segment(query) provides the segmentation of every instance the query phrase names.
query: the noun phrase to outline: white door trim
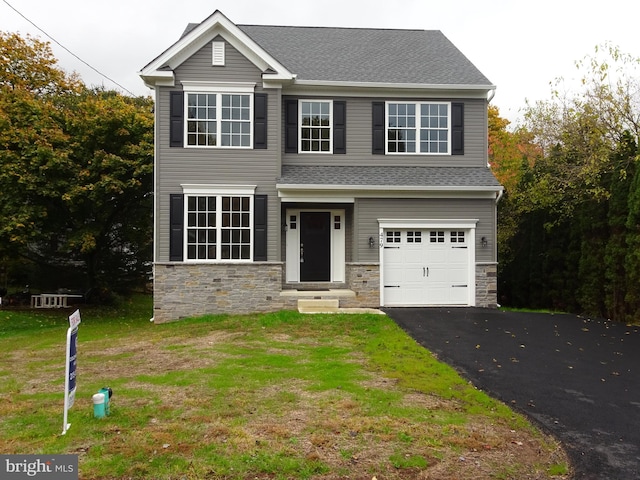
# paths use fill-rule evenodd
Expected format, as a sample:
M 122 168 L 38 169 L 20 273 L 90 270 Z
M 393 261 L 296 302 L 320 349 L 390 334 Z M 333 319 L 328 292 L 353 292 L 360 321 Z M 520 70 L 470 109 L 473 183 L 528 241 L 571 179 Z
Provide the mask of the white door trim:
M 285 274 L 287 283 L 291 283 L 300 282 L 300 216 L 301 212 L 326 212 L 330 213 L 330 226 L 331 230 L 330 239 L 331 270 L 330 277 L 331 282 L 345 282 L 346 248 L 346 215 L 344 209 L 286 209 L 285 214 L 287 228 L 285 237 L 286 241 L 285 261 L 286 263 Z M 292 229 L 292 220 L 295 226 Z

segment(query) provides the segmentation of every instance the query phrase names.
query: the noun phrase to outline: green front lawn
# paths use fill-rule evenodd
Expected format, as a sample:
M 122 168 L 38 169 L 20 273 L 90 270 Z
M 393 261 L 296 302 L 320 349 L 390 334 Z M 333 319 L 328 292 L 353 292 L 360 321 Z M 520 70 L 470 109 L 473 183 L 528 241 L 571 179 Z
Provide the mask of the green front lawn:
M 62 437 L 65 347 L 68 311 L 0 311 L 0 410 L 0 452 L 5 453 L 69 453 L 79 455 L 80 479 L 132 478 L 137 479 L 257 479 L 419 478 L 559 478 L 568 473 L 567 459 L 557 442 L 534 429 L 525 419 L 470 385 L 407 336 L 385 315 L 303 315 L 293 312 L 240 316 L 208 316 L 158 326 L 148 321 L 153 311 L 149 297 L 138 297 L 113 308 L 82 308 L 78 339 L 78 386 L 76 403 L 69 412 L 70 430 Z M 112 415 L 100 420 L 93 418 L 91 396 L 104 386 L 113 387 Z

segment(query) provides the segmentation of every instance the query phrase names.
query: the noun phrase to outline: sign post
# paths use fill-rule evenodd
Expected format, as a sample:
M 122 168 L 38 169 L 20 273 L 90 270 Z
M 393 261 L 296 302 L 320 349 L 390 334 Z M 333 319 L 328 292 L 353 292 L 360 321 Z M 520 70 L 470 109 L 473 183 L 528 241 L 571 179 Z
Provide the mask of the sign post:
M 69 316 L 69 327 L 67 331 L 66 358 L 65 387 L 63 425 L 62 435 L 66 434 L 71 425 L 68 422 L 68 411 L 73 405 L 75 400 L 76 386 L 77 349 L 77 341 L 78 327 L 81 322 L 80 312 L 77 309 L 73 314 Z

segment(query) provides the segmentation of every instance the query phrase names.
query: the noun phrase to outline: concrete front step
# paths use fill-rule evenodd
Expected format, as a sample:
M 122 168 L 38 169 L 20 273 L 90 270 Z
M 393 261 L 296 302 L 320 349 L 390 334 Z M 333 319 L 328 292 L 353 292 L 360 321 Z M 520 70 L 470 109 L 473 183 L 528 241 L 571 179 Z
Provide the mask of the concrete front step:
M 339 310 L 339 299 L 325 299 L 303 298 L 297 299 L 299 313 L 337 313 Z

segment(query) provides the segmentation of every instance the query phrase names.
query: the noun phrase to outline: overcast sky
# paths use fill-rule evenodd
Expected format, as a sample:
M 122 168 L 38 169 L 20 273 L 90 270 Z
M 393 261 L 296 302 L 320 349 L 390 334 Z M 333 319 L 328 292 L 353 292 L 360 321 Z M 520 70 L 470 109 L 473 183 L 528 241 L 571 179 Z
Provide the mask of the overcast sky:
M 531 101 L 550 99 L 550 82 L 558 77 L 576 78 L 574 62 L 594 52 L 595 46 L 610 42 L 629 54 L 640 57 L 640 3 L 632 0 L 541 0 L 524 2 L 512 0 L 394 0 L 327 0 L 317 1 L 291 0 L 185 0 L 181 1 L 151 0 L 0 0 L 0 31 L 34 35 L 50 41 L 44 34 L 10 8 L 8 3 L 80 58 L 136 95 L 148 95 L 152 92 L 144 86 L 137 72 L 179 38 L 188 23 L 202 21 L 217 9 L 237 24 L 432 29 L 441 31 L 498 87 L 492 103 L 499 107 L 502 116 L 516 122 L 527 98 Z M 51 41 L 54 53 L 65 70 L 78 72 L 87 85 L 103 85 L 107 88 L 119 88 Z

